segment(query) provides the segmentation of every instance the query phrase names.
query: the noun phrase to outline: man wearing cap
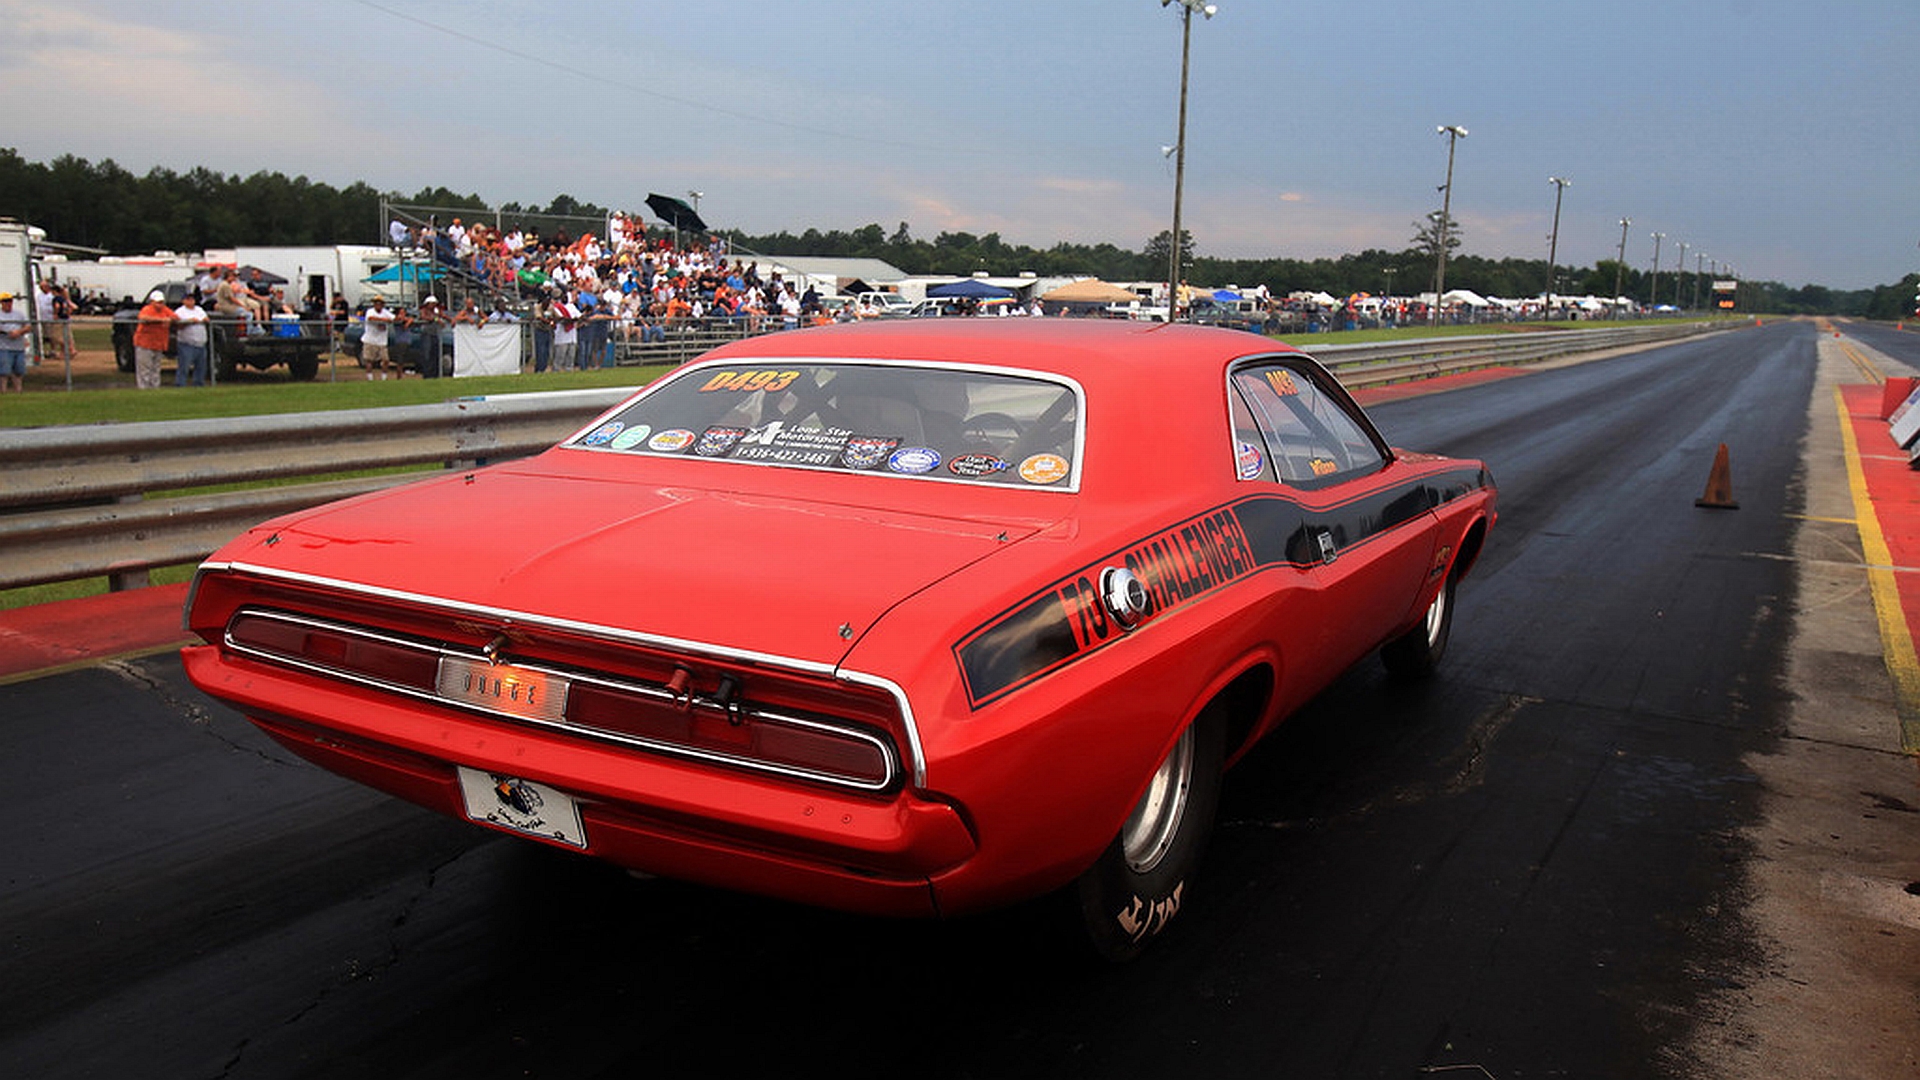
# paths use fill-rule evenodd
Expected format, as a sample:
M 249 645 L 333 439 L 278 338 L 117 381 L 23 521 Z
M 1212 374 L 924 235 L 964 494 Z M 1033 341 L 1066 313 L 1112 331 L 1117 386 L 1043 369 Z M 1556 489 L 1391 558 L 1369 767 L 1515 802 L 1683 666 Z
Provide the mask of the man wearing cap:
M 159 372 L 161 360 L 169 345 L 171 326 L 175 319 L 174 311 L 167 305 L 165 293 L 159 289 L 149 293 L 146 304 L 140 309 L 134 333 L 136 387 L 142 389 L 158 388 L 160 384 Z
M 14 294 L 0 291 L 0 391 L 22 392 L 26 366 L 26 348 L 30 325 L 25 312 L 16 305 Z
M 201 308 L 194 293 L 189 290 L 173 313 L 178 324 L 176 331 L 176 387 L 203 386 L 207 384 L 208 368 L 208 315 L 205 309 Z
M 418 372 L 424 378 L 436 378 L 441 376 L 442 372 L 444 330 L 448 324 L 440 302 L 436 296 L 429 295 L 421 301 L 419 311 L 412 323 L 419 351 Z

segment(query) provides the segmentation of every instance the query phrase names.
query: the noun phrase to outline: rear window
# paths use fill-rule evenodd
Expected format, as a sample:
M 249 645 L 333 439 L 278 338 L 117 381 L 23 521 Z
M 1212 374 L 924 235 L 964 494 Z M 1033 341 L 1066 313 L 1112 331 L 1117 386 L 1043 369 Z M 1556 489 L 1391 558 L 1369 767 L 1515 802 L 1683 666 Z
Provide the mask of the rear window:
M 868 363 L 774 362 L 743 365 L 709 365 L 673 374 L 619 413 L 566 444 L 572 447 L 616 453 L 704 458 L 764 465 L 862 472 L 973 483 L 1073 488 L 1079 445 L 1079 398 L 1074 386 L 1039 377 L 973 369 Z

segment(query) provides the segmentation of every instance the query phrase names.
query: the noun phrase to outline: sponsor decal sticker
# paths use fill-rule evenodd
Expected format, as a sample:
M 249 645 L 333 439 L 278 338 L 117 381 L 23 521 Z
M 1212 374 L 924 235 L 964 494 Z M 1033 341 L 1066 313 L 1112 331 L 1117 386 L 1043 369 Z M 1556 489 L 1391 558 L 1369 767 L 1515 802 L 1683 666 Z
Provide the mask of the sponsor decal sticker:
M 1018 471 L 1021 478 L 1029 484 L 1043 485 L 1055 483 L 1067 476 L 1070 468 L 1066 459 L 1060 455 L 1051 453 L 1041 453 L 1030 456 L 1021 462 Z
M 706 429 L 700 436 L 694 448 L 695 455 L 710 457 L 721 457 L 726 455 L 747 432 L 745 428 L 736 427 L 714 426 Z
M 940 466 L 941 456 L 936 450 L 926 447 L 909 447 L 897 450 L 888 457 L 888 467 L 891 471 L 908 474 L 924 474 L 932 471 Z
M 778 464 L 824 467 L 835 466 L 853 432 L 849 429 L 834 427 L 792 427 L 781 421 L 771 421 L 743 434 L 731 456 L 735 460 L 763 461 Z
M 1236 455 L 1237 475 L 1240 480 L 1250 480 L 1257 479 L 1265 469 L 1264 454 L 1260 447 L 1250 442 L 1242 442 L 1238 444 Z
M 622 431 L 611 440 L 610 447 L 616 450 L 628 450 L 643 443 L 649 436 L 652 430 L 649 424 L 641 424 Z
M 849 439 L 841 455 L 841 464 L 850 469 L 860 470 L 871 469 L 884 461 L 899 445 L 900 439 L 860 436 Z
M 672 453 L 681 451 L 694 442 L 695 436 L 692 431 L 685 429 L 668 429 L 653 435 L 647 444 L 648 448 L 655 451 Z
M 589 446 L 604 446 L 611 442 L 625 427 L 624 422 L 616 420 L 602 425 L 582 439 L 582 445 Z
M 974 453 L 956 456 L 948 462 L 948 470 L 958 476 L 970 478 L 979 478 L 1005 471 L 1011 467 L 1011 463 L 994 455 L 981 453 Z
M 1309 466 L 1315 476 L 1326 476 L 1338 471 L 1337 463 L 1329 459 L 1316 457 L 1309 460 Z
M 1272 389 L 1281 396 L 1297 396 L 1301 391 L 1292 373 L 1284 369 L 1267 369 L 1264 374 Z

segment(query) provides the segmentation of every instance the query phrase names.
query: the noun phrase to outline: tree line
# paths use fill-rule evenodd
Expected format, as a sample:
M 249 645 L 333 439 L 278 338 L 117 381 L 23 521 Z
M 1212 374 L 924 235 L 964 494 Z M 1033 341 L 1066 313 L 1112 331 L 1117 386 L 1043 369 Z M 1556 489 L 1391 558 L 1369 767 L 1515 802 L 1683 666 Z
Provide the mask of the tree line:
M 292 246 L 383 242 L 382 200 L 500 215 L 509 226 L 566 218 L 605 216 L 607 209 L 560 193 L 545 206 L 489 206 L 481 197 L 432 186 L 407 197 L 356 182 L 344 188 L 264 170 L 242 178 L 199 167 L 181 173 L 158 166 L 139 176 L 110 159 L 93 162 L 67 154 L 44 163 L 26 161 L 13 148 L 0 148 L 0 214 L 42 227 L 52 241 L 118 254 L 201 250 L 239 245 Z M 1093 275 L 1112 281 L 1162 280 L 1167 274 L 1170 233 L 1163 231 L 1133 251 L 1115 245 L 1060 242 L 1044 249 L 1006 243 L 997 233 L 941 232 L 929 240 L 917 238 L 903 221 L 891 233 L 876 223 L 857 228 L 759 234 L 722 230 L 737 248 L 767 254 L 877 258 L 910 274 Z M 1403 251 L 1373 249 L 1332 258 L 1227 259 L 1197 254 L 1191 234 L 1181 237 L 1190 281 L 1215 287 L 1264 285 L 1279 296 L 1297 290 L 1404 295 L 1431 290 L 1435 258 L 1431 233 L 1418 231 Z M 1893 319 L 1911 316 L 1920 275 L 1909 275 L 1900 282 L 1864 290 L 1837 290 L 1810 284 L 1795 288 L 1774 282 L 1742 282 L 1740 310 L 1788 314 L 1846 315 Z M 1558 294 L 1612 296 L 1616 291 L 1642 302 L 1710 305 L 1710 275 L 1649 271 L 1603 260 L 1589 267 L 1558 266 L 1551 287 Z M 1486 258 L 1453 251 L 1448 258 L 1447 285 L 1501 298 L 1535 296 L 1550 288 L 1545 259 Z

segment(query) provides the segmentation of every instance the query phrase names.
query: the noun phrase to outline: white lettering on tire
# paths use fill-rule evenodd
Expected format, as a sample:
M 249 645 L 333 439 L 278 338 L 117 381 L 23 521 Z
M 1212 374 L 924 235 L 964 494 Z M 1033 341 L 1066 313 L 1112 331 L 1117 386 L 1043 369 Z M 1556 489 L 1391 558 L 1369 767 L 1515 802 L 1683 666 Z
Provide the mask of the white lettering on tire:
M 1130 941 L 1136 944 L 1162 931 L 1178 913 L 1184 888 L 1184 881 L 1175 886 L 1170 894 L 1150 904 L 1137 894 L 1133 896 L 1129 905 L 1115 916 L 1116 922 Z

